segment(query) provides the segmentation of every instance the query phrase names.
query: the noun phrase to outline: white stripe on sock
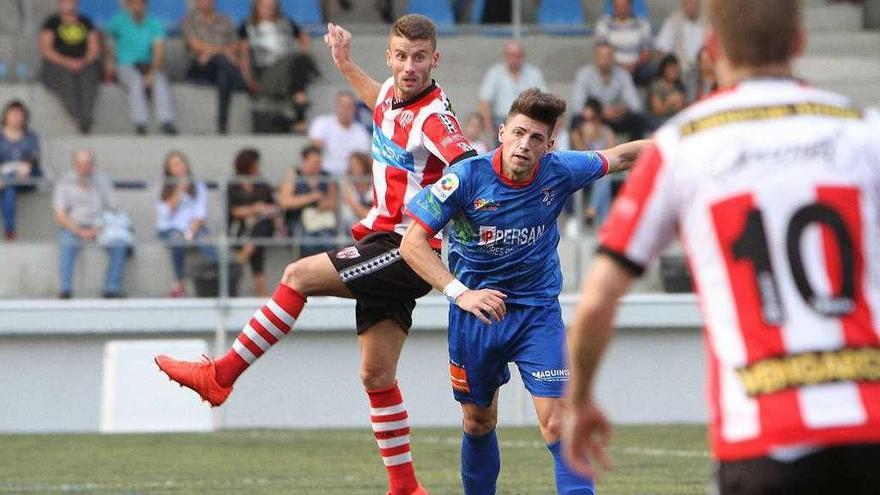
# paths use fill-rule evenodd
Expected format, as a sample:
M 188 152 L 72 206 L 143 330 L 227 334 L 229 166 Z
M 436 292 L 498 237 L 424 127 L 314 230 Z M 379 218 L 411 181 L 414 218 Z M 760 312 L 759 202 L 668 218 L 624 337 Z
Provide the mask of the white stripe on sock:
M 254 313 L 253 317 L 259 323 L 277 339 L 279 340 L 285 336 L 285 333 L 280 329 L 268 318 L 267 318 L 260 308 Z
M 376 422 L 372 423 L 372 428 L 374 432 L 382 432 L 402 429 L 408 427 L 408 423 L 406 419 L 401 421 L 388 422 L 382 423 Z
M 386 466 L 394 466 L 412 462 L 411 452 L 405 452 L 405 453 L 393 456 L 387 457 L 383 457 L 383 461 Z
M 273 300 L 269 300 L 266 305 L 274 315 L 284 322 L 289 328 L 292 328 L 296 320 L 295 318 L 288 313 L 282 308 Z
M 386 439 L 377 439 L 377 443 L 380 448 L 384 449 L 396 447 L 410 443 L 410 437 L 408 434 L 403 436 Z
M 372 416 L 379 416 L 395 414 L 407 411 L 403 403 L 401 403 L 396 405 L 387 407 L 377 408 L 371 408 L 370 410 Z
M 237 339 L 233 342 L 233 348 L 237 354 L 249 364 L 251 364 L 257 359 L 250 350 Z
M 254 342 L 258 346 L 265 352 L 271 347 L 271 344 L 264 339 L 252 326 L 248 323 L 243 329 L 244 334 Z

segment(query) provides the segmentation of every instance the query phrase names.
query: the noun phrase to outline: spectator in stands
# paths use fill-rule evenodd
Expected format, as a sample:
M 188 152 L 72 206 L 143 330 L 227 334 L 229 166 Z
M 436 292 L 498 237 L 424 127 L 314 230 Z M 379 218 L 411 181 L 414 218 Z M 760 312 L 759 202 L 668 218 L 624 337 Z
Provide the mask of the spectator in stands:
M 264 239 L 273 237 L 275 230 L 275 222 L 277 211 L 272 188 L 260 175 L 260 154 L 256 149 L 247 148 L 240 151 L 235 160 L 236 182 L 230 184 L 227 193 L 229 209 L 228 216 L 230 234 L 245 241 L 237 255 L 238 262 L 250 264 L 253 277 L 253 283 L 255 294 L 260 297 L 268 296 L 264 271 L 265 257 L 265 248 L 252 242 L 247 242 L 251 239 Z
M 613 130 L 602 122 L 603 109 L 601 102 L 595 98 L 589 98 L 580 112 L 581 122 L 571 132 L 572 149 L 584 151 L 608 149 L 616 145 L 616 137 Z M 589 205 L 584 213 L 585 220 L 595 225 L 600 225 L 607 215 L 610 206 L 612 194 L 612 177 L 606 176 L 590 184 L 590 198 Z
M 681 8 L 668 16 L 664 21 L 655 41 L 655 49 L 663 55 L 675 54 L 681 65 L 682 73 L 687 73 L 696 64 L 699 52 L 704 40 L 705 23 L 700 15 L 700 0 L 681 0 Z
M 681 69 L 676 55 L 670 54 L 664 57 L 659 66 L 658 73 L 648 92 L 649 110 L 652 121 L 651 129 L 655 129 L 684 108 L 688 104 L 687 97 L 687 91 L 681 79 Z
M 688 92 L 690 101 L 697 101 L 716 90 L 718 86 L 715 64 L 707 49 L 704 47 L 700 49 L 697 60 L 698 60 L 696 67 L 688 74 Z
M 484 77 L 480 88 L 478 109 L 484 120 L 485 128 L 494 133 L 506 117 L 511 104 L 522 91 L 529 88 L 536 87 L 542 90 L 546 89 L 545 80 L 539 68 L 525 62 L 525 51 L 523 46 L 520 42 L 512 40 L 505 44 L 503 55 L 504 61 L 497 64 L 490 68 Z
M 104 298 L 113 298 L 122 297 L 124 269 L 129 245 L 121 241 L 106 242 L 100 239 L 103 219 L 108 211 L 117 211 L 119 207 L 110 178 L 104 173 L 95 171 L 94 155 L 89 150 L 78 150 L 73 155 L 73 170 L 69 171 L 56 185 L 53 197 L 53 205 L 56 223 L 59 227 L 61 288 L 59 298 L 70 299 L 73 288 L 74 264 L 80 249 L 84 244 L 96 242 L 107 251 L 109 261 L 106 273 L 103 294 Z
M 652 37 L 651 26 L 646 20 L 637 18 L 632 15 L 632 8 L 630 0 L 614 0 L 614 16 L 603 15 L 597 22 L 595 29 L 595 36 L 597 40 L 606 41 L 614 48 L 614 61 L 628 71 L 638 85 L 647 85 L 650 81 L 652 74 L 650 59 L 652 45 Z
M 335 114 L 327 114 L 319 116 L 313 120 L 309 128 L 308 136 L 311 144 L 324 152 L 323 169 L 336 177 L 340 177 L 345 173 L 351 153 L 358 151 L 366 152 L 370 150 L 371 144 L 371 138 L 364 128 L 355 121 L 355 114 L 357 103 L 353 94 L 349 91 L 342 91 L 337 94 Z
M 309 103 L 306 89 L 313 78 L 319 75 L 315 61 L 309 54 L 310 40 L 307 33 L 291 20 L 283 16 L 278 0 L 254 0 L 250 17 L 244 22 L 239 31 L 241 60 L 241 70 L 248 87 L 256 95 L 254 131 L 259 132 L 287 131 L 292 126 L 295 132 L 304 133 L 306 129 L 306 113 Z
M 246 89 L 245 82 L 240 71 L 237 33 L 231 19 L 226 15 L 215 10 L 215 0 L 195 0 L 193 9 L 184 19 L 182 25 L 183 36 L 192 59 L 188 74 L 189 79 L 209 82 L 216 85 L 218 93 L 217 120 L 217 131 L 221 134 L 227 134 L 229 110 L 233 91 Z
M 643 109 L 642 102 L 629 73 L 614 63 L 614 49 L 606 42 L 597 42 L 595 49 L 595 64 L 582 67 L 578 72 L 573 86 L 571 100 L 573 108 L 583 108 L 587 100 L 592 97 L 598 99 L 603 108 L 602 119 L 617 133 L 627 134 L 630 139 L 637 139 L 643 136 L 647 128 L 647 118 L 641 113 Z M 577 114 L 572 121 L 572 128 L 578 128 L 581 118 Z
M 366 217 L 373 204 L 372 169 L 372 159 L 370 155 L 364 152 L 355 152 L 350 155 L 348 167 L 342 185 L 343 200 L 342 205 L 342 219 L 345 225 L 351 225 L 361 219 Z
M 122 84 L 127 87 L 131 117 L 137 134 L 142 135 L 147 133 L 149 116 L 147 100 L 147 89 L 151 92 L 155 111 L 162 132 L 168 135 L 176 135 L 177 131 L 174 125 L 174 112 L 170 86 L 163 70 L 164 58 L 164 41 L 165 35 L 162 21 L 147 12 L 147 0 L 124 0 L 125 10 L 115 14 L 106 27 L 106 31 L 113 43 L 107 45 L 109 53 L 105 60 L 105 74 L 108 79 L 112 79 L 114 72 Z
M 100 51 L 99 35 L 89 18 L 78 14 L 78 0 L 58 0 L 58 12 L 46 18 L 39 36 L 39 48 L 43 63 L 40 77 L 44 85 L 60 99 L 70 117 L 75 120 L 80 132 L 84 134 L 89 133 L 93 124 L 93 114 L 100 77 L 100 68 L 98 62 Z
M 489 145 L 485 142 L 486 132 L 486 128 L 484 125 L 484 118 L 478 113 L 472 113 L 465 122 L 462 130 L 468 140 L 475 151 L 479 154 L 486 153 L 489 149 Z
M 332 175 L 323 169 L 321 149 L 313 145 L 308 145 L 301 151 L 301 167 L 291 171 L 279 189 L 279 205 L 283 209 L 286 224 L 290 235 L 300 240 L 300 256 L 305 257 L 326 251 L 334 247 L 337 230 L 338 187 Z
M 173 298 L 185 296 L 185 271 L 186 251 L 189 244 L 207 237 L 209 232 L 206 226 L 208 189 L 204 182 L 194 178 L 186 155 L 179 151 L 172 151 L 166 156 L 163 167 L 163 180 L 157 205 L 157 228 L 159 238 L 169 244 L 174 274 L 174 280 L 169 296 Z M 209 263 L 217 263 L 217 253 L 214 247 L 203 242 L 195 242 L 204 260 Z
M 2 129 L 0 129 L 0 195 L 2 199 L 0 203 L 3 213 L 5 239 L 10 242 L 16 238 L 16 218 L 17 194 L 22 190 L 33 189 L 33 186 L 21 185 L 15 183 L 26 180 L 41 177 L 39 140 L 38 135 L 29 129 L 29 113 L 25 105 L 21 101 L 15 100 L 4 107 L 2 118 Z

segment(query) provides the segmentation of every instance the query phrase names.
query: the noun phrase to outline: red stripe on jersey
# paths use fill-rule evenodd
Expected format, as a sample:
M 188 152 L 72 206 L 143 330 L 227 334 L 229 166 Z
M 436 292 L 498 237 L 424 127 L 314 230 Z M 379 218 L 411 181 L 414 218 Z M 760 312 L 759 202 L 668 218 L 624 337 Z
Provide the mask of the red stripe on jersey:
M 237 338 L 254 356 L 259 357 L 265 352 L 261 348 L 248 337 L 242 333 Z
M 434 113 L 425 119 L 422 127 L 423 139 L 430 141 L 442 156 L 437 157 L 447 164 L 459 157 L 463 153 L 473 151 L 472 147 L 462 131 L 459 123 L 456 118 L 449 114 L 441 113 Z
M 733 247 L 741 238 L 750 218 L 750 213 L 755 209 L 754 198 L 750 193 L 733 197 L 712 206 L 711 211 L 717 237 L 727 270 L 730 287 L 736 307 L 739 328 L 746 351 L 746 359 L 748 364 L 771 357 L 784 355 L 786 352 L 779 325 L 774 325 L 765 321 L 758 280 L 758 273 L 751 259 L 734 255 Z M 803 422 L 797 397 L 798 389 L 790 389 L 775 393 L 762 395 L 757 398 L 759 409 L 761 431 L 773 431 L 794 427 L 803 427 Z
M 600 232 L 600 244 L 609 249 L 624 255 L 628 250 L 628 246 L 639 224 L 643 213 L 655 187 L 656 182 L 663 165 L 662 155 L 658 147 L 653 143 L 644 148 L 635 166 L 631 175 L 624 185 L 619 196 L 614 203 L 608 220 Z
M 286 334 L 290 332 L 290 327 L 282 320 L 275 315 L 268 307 L 264 306 L 261 309 L 262 314 L 279 329 Z
M 434 183 L 442 177 L 444 169 L 446 165 L 443 161 L 431 154 L 427 157 L 423 179 L 420 184 L 423 188 Z
M 379 231 L 394 232 L 394 227 L 402 221 L 402 214 L 408 181 L 409 173 L 408 171 L 389 166 L 385 168 L 385 181 L 386 185 L 385 198 L 385 205 L 388 211 L 388 215 L 380 215 L 376 218 L 372 228 L 373 231 Z
M 837 187 L 823 186 L 817 188 L 817 199 L 819 203 L 832 207 L 842 218 L 853 243 L 853 274 L 855 285 L 855 306 L 851 313 L 841 318 L 846 347 L 878 346 L 880 343 L 874 330 L 873 316 L 867 302 L 863 288 L 864 281 L 865 261 L 864 257 L 860 191 L 855 187 Z M 833 294 L 840 294 L 844 277 L 840 247 L 831 229 L 822 225 L 823 251 Z M 874 383 L 859 384 L 860 394 L 870 423 L 880 423 L 880 384 Z
M 259 323 L 255 318 L 251 318 L 249 323 L 252 328 L 265 340 L 271 345 L 275 344 L 278 340 L 275 336 Z

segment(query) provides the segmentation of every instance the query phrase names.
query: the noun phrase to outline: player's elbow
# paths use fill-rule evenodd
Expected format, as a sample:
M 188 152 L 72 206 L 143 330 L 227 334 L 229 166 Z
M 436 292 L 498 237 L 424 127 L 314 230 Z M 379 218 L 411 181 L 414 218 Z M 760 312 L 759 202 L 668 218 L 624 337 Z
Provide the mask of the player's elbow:
M 411 262 L 418 252 L 423 249 L 426 244 L 427 246 L 426 233 L 423 228 L 413 223 L 409 228 L 403 237 L 401 243 L 399 250 L 401 255 L 407 263 Z

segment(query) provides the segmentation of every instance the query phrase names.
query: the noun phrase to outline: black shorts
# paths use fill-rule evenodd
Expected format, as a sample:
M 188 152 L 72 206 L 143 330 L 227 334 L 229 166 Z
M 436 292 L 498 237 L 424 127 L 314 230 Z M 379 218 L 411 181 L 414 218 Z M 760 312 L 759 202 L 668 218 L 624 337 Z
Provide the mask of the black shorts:
M 407 333 L 412 324 L 412 312 L 415 306 L 415 300 L 429 293 L 432 287 L 417 275 L 404 261 L 399 251 L 402 236 L 396 233 L 378 232 L 367 236 L 353 245 L 329 251 L 328 254 L 342 281 L 356 298 L 356 321 L 358 335 L 383 320 L 392 320 L 398 324 Z
M 717 483 L 720 495 L 822 495 L 831 494 L 864 495 L 880 493 L 880 444 L 864 444 L 829 447 L 790 462 L 778 461 L 768 457 L 732 462 L 719 463 L 717 474 Z

